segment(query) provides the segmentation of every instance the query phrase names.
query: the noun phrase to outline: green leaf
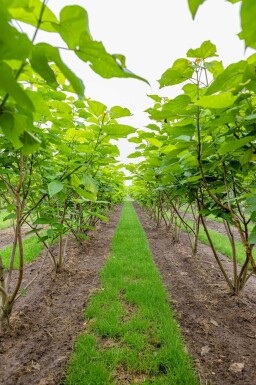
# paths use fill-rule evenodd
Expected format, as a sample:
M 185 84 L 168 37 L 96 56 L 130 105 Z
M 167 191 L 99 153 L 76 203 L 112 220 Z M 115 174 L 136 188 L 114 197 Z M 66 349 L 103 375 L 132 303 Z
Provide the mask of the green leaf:
M 133 133 L 137 130 L 131 126 L 127 125 L 123 125 L 116 123 L 111 123 L 104 126 L 104 130 L 109 136 L 117 138 L 124 138 Z
M 158 148 L 162 147 L 163 143 L 157 139 L 155 138 L 147 138 L 147 141 L 154 146 Z
M 0 34 L 1 38 L 0 51 L 0 56 L 1 60 L 17 60 L 21 62 L 29 57 L 32 46 L 31 42 L 28 38 L 26 34 L 20 32 L 3 19 L 1 13 Z
M 250 148 L 246 151 L 245 152 L 239 160 L 239 161 L 241 165 L 245 165 L 245 164 L 250 162 L 252 160 L 253 154 L 253 149 L 252 147 Z
M 57 111 L 55 112 L 62 115 L 67 114 L 72 114 L 73 111 L 71 106 L 65 102 L 64 102 L 57 100 L 53 100 L 49 102 L 49 107 L 50 105 L 51 109 Z
M 185 94 L 191 98 L 191 100 L 199 99 L 198 98 L 198 88 L 196 84 L 192 84 L 188 83 L 186 84 L 185 84 L 182 88 Z
M 13 219 L 17 217 L 16 213 L 12 213 L 3 218 L 3 221 L 5 221 L 9 219 Z
M 200 47 L 196 49 L 189 49 L 187 52 L 187 57 L 189 57 L 199 59 L 205 59 L 211 57 L 218 56 L 216 53 L 216 46 L 208 40 L 209 41 L 204 41 Z
M 137 151 L 129 155 L 128 156 L 127 158 L 131 159 L 136 158 L 143 156 L 143 154 L 141 152 Z
M 62 60 L 59 52 L 58 48 L 52 46 L 46 43 L 38 43 L 35 48 L 35 56 L 31 63 L 35 71 L 39 73 L 51 86 L 56 87 L 55 75 L 52 71 L 51 66 L 50 68 L 49 62 L 54 62 L 62 73 L 69 81 L 75 92 L 81 97 L 84 95 L 84 86 L 82 80 L 77 77 L 66 65 Z M 40 58 L 45 57 L 40 64 Z
M 77 100 L 73 103 L 79 110 L 80 108 L 84 109 L 85 107 L 85 102 L 82 100 Z
M 160 130 L 159 126 L 158 126 L 155 124 L 147 124 L 149 125 L 145 126 L 151 130 L 159 132 Z
M 196 182 L 202 179 L 202 176 L 200 175 L 196 176 L 194 176 L 190 177 L 185 180 L 186 183 Z
M 47 120 L 51 120 L 52 114 L 49 109 L 47 102 L 41 93 L 36 89 L 34 90 L 26 89 L 26 93 L 33 102 L 35 108 L 35 112 L 33 113 L 34 121 L 38 122 L 42 120 L 43 119 Z M 31 119 L 31 124 L 32 126 L 33 122 Z
M 48 185 L 48 189 L 50 197 L 52 197 L 62 190 L 63 190 L 64 186 L 63 183 L 57 180 L 55 180 L 51 182 Z
M 247 115 L 244 119 L 247 121 L 252 121 L 250 120 L 256 121 L 256 114 L 250 114 L 252 115 Z
M 14 119 L 13 114 L 12 114 L 8 112 L 3 112 L 0 116 L 0 127 L 5 136 L 10 139 L 12 138 L 13 134 Z
M 168 154 L 173 151 L 177 149 L 177 148 L 176 146 L 172 144 L 168 144 L 168 145 L 162 148 L 161 151 L 162 153 L 167 154 Z
M 86 190 L 94 194 L 94 195 L 98 195 L 97 194 L 98 189 L 94 179 L 91 177 L 87 175 L 84 175 L 81 180 L 80 183 L 80 184 L 84 186 Z
M 100 213 L 89 211 L 87 211 L 87 215 L 88 214 L 92 216 L 97 217 L 102 220 L 106 222 L 110 221 L 109 220 L 108 217 L 105 216 L 100 214 Z
M 48 59 L 45 53 L 45 47 L 40 44 L 33 46 L 31 61 L 31 64 L 35 71 L 46 80 L 46 81 L 51 87 L 56 88 L 58 87 L 58 83 L 54 72 L 48 63 Z
M 164 104 L 161 110 L 153 109 L 149 109 L 146 111 L 150 114 L 150 118 L 159 121 L 166 119 L 178 117 L 180 115 L 184 116 L 186 112 L 186 109 L 191 101 L 190 97 L 187 95 L 178 95 L 177 97 L 171 100 L 170 100 Z
M 157 95 L 147 95 L 147 96 L 156 102 L 160 103 L 162 101 L 162 97 Z
M 34 107 L 31 101 L 25 92 L 17 82 L 13 76 L 12 70 L 11 69 L 6 63 L 2 62 L 0 62 L 0 74 L 1 72 L 0 81 L 0 88 L 2 88 L 6 93 L 10 95 L 16 100 L 17 104 L 24 108 L 26 108 L 31 111 L 34 111 Z
M 117 119 L 123 117 L 131 116 L 132 115 L 129 109 L 128 108 L 124 108 L 119 106 L 115 106 L 110 109 L 110 115 L 111 119 Z
M 201 4 L 202 4 L 207 0 L 188 0 L 188 2 L 189 8 L 193 18 L 194 19 L 198 9 Z
M 248 242 L 251 244 L 256 244 L 256 226 L 254 226 L 254 228 L 252 230 L 250 235 L 249 236 Z
M 244 0 L 243 2 L 242 0 L 241 11 L 241 23 L 242 31 L 240 35 L 239 33 L 239 37 L 243 39 L 245 42 L 246 47 L 256 48 L 256 25 L 255 21 L 256 9 L 256 2 L 253 0 Z
M 76 231 L 76 236 L 82 239 L 87 240 L 90 238 L 86 235 L 82 233 L 77 232 L 79 233 L 77 233 Z
M 58 24 L 58 20 L 51 10 L 40 0 L 3 0 L 6 4 L 9 12 L 13 19 L 16 19 L 33 26 L 48 32 L 56 32 L 54 25 Z M 42 8 L 43 6 L 43 11 L 39 26 L 38 23 Z
M 168 102 L 163 105 L 162 110 L 163 113 L 168 112 L 172 115 L 180 115 L 178 114 L 184 115 L 185 113 L 185 111 L 191 101 L 190 97 L 187 95 L 179 95 L 173 99 L 169 100 Z
M 216 95 L 206 96 L 201 97 L 198 101 L 195 102 L 196 105 L 206 108 L 210 108 L 217 109 L 227 108 L 233 105 L 235 102 L 238 96 L 234 95 L 230 92 L 224 92 Z
M 70 178 L 70 183 L 72 187 L 78 187 L 81 183 L 81 182 L 77 175 L 73 174 L 72 174 Z
M 41 143 L 41 141 L 28 131 L 24 131 L 23 135 L 20 138 L 21 141 L 23 145 L 22 147 L 22 151 L 23 155 L 28 155 L 36 151 L 40 145 Z
M 101 116 L 107 110 L 107 106 L 102 103 L 101 103 L 97 101 L 91 100 L 87 100 L 87 101 L 89 108 L 89 113 L 90 113 L 97 117 Z
M 120 55 L 112 55 L 108 53 L 102 43 L 92 40 L 90 36 L 86 33 L 82 33 L 80 37 L 79 49 L 75 51 L 78 57 L 85 62 L 89 62 L 92 70 L 104 78 L 120 77 L 123 78 L 134 78 L 145 82 L 149 84 L 147 80 L 133 73 L 126 68 L 124 59 L 120 60 Z
M 211 73 L 213 74 L 214 79 L 220 74 L 224 71 L 224 69 L 222 61 L 213 60 L 213 61 L 206 63 L 205 64 L 206 69 Z
M 128 141 L 134 143 L 138 143 L 136 144 L 141 143 L 142 143 L 142 140 L 140 138 L 136 137 L 131 137 L 133 138 L 129 138 Z
M 60 13 L 60 22 L 58 30 L 62 38 L 67 44 L 70 49 L 75 50 L 79 46 L 81 33 L 85 32 L 91 39 L 89 28 L 89 24 L 88 15 L 85 9 L 77 5 L 71 5 L 63 8 Z
M 247 66 L 248 65 L 246 61 L 240 61 L 238 62 L 230 65 L 221 73 L 220 73 L 209 87 L 205 95 L 209 95 L 220 91 L 226 91 L 235 89 L 243 80 L 244 73 Z
M 174 62 L 173 66 L 166 71 L 164 73 L 159 81 L 160 87 L 161 88 L 181 83 L 191 78 L 193 74 L 194 70 L 194 69 L 190 61 L 186 59 L 180 58 L 182 59 L 178 59 Z
M 52 223 L 53 219 L 49 217 L 39 217 L 41 218 L 37 218 L 34 222 L 35 225 L 42 224 L 48 224 Z
M 4 112 L 4 113 L 0 115 L 0 126 L 4 135 L 9 139 L 13 146 L 15 150 L 16 150 L 20 148 L 24 145 L 22 138 L 26 140 L 24 136 L 24 131 L 25 133 L 24 127 L 30 128 L 30 125 L 33 129 L 32 123 L 28 117 L 24 115 L 20 114 L 14 114 L 14 115 L 8 112 Z
M 11 19 L 11 16 L 7 10 L 7 6 L 8 4 L 7 0 L 4 0 L 0 2 L 0 7 L 1 21 L 8 21 L 8 23 Z
M 79 117 L 80 117 L 84 119 L 89 119 L 87 118 L 91 117 L 91 114 L 84 109 L 78 109 L 78 113 Z
M 226 153 L 234 151 L 244 146 L 250 142 L 252 142 L 256 139 L 252 136 L 248 136 L 234 141 L 229 141 L 225 143 L 220 146 L 219 153 L 222 155 Z
M 97 196 L 94 194 L 90 192 L 84 190 L 80 188 L 76 188 L 75 190 L 77 194 L 89 201 L 97 202 L 96 201 Z

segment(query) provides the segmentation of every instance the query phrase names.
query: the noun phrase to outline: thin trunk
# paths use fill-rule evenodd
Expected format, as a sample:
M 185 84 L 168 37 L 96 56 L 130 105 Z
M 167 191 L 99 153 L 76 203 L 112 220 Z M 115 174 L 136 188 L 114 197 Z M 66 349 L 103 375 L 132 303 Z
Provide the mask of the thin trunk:
M 201 218 L 201 219 L 204 229 L 205 232 L 209 242 L 215 258 L 225 279 L 232 293 L 234 293 L 234 287 L 227 274 L 222 264 L 215 248 L 208 230 L 204 219 L 202 215 Z
M 198 242 L 200 226 L 201 215 L 198 215 L 197 219 L 196 217 L 195 226 L 195 230 L 193 242 L 192 256 L 195 257 L 197 253 L 198 247 Z
M 9 315 L 7 310 L 8 300 L 8 296 L 5 288 L 4 269 L 1 256 L 0 257 L 0 330 L 6 331 L 5 330 L 8 328 L 9 324 Z
M 16 222 L 17 220 L 16 226 L 17 236 L 19 251 L 19 270 L 18 279 L 15 287 L 13 292 L 8 301 L 10 306 L 10 312 L 13 305 L 16 295 L 17 295 L 21 285 L 23 277 L 24 265 L 24 253 L 23 246 L 21 221 L 22 214 L 21 211 L 21 200 L 20 193 L 22 185 L 23 179 L 22 170 L 23 172 L 23 157 L 21 154 L 20 161 L 20 180 L 19 185 L 17 189 L 16 196 Z
M 248 277 L 252 275 L 250 273 L 248 276 L 248 272 L 250 263 L 251 262 L 252 267 L 254 274 L 255 272 L 254 261 L 252 253 L 253 247 L 252 245 L 246 247 L 246 260 L 243 265 L 238 278 L 239 289 L 242 290 L 245 284 L 248 280 L 249 279 Z
M 63 235 L 62 233 L 59 237 L 59 252 L 57 266 L 56 272 L 59 273 L 61 273 L 63 266 Z M 65 220 L 66 212 L 66 200 L 64 203 L 62 218 L 60 223 L 63 225 Z
M 67 247 L 69 238 L 69 234 L 67 234 L 65 240 L 63 251 L 63 265 L 65 261 L 66 260 L 67 252 Z
M 225 219 L 224 221 L 224 225 L 230 242 L 232 250 L 233 271 L 234 281 L 234 285 L 236 294 L 238 294 L 239 288 L 238 274 L 237 265 L 237 254 L 235 242 L 233 233 L 228 222 Z
M 6 289 L 8 293 L 10 285 L 10 284 L 12 276 L 13 271 L 13 267 L 14 263 L 15 255 L 17 247 L 18 240 L 17 225 L 15 228 L 15 233 L 12 246 L 12 250 L 10 260 L 8 274 L 6 280 Z
M 58 260 L 56 268 L 56 271 L 57 273 L 61 273 L 63 265 L 63 235 L 60 235 L 59 238 L 59 249 Z

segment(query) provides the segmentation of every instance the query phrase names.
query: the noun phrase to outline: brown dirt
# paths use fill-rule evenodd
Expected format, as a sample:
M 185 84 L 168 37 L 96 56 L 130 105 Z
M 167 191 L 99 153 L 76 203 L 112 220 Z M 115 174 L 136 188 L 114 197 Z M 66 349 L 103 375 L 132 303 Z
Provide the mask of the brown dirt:
M 77 245 L 74 241 L 70 243 L 68 250 L 68 260 L 62 273 L 57 275 L 53 274 L 51 267 L 47 266 L 24 298 L 20 299 L 15 306 L 12 318 L 10 331 L 4 335 L 0 335 L 0 385 L 53 385 L 60 384 L 77 336 L 84 328 L 84 319 L 83 314 L 85 306 L 90 296 L 99 286 L 99 280 L 98 275 L 104 264 L 109 254 L 111 241 L 119 219 L 121 206 L 110 214 L 110 222 L 102 224 L 98 230 L 92 234 L 88 243 L 82 247 Z M 39 267 L 42 257 L 25 267 L 25 282 L 31 279 Z
M 182 234 L 180 244 L 173 245 L 170 235 L 165 232 L 164 228 L 158 228 L 145 214 L 142 209 L 136 206 L 137 212 L 148 238 L 154 257 L 155 262 L 161 273 L 170 297 L 170 301 L 181 326 L 181 330 L 189 351 L 194 358 L 202 385 L 256 385 L 256 278 L 250 280 L 240 297 L 230 296 L 226 285 L 220 273 L 216 263 L 208 246 L 200 244 L 198 256 L 192 259 L 186 235 Z M 231 275 L 232 267 L 231 262 L 225 256 L 221 257 L 224 267 L 229 270 Z

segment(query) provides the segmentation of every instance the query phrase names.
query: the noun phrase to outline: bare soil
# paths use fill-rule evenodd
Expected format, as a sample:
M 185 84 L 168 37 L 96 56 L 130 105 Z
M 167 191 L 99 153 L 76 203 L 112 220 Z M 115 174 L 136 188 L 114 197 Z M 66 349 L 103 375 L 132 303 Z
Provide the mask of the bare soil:
M 100 225 L 99 229 L 91 234 L 90 240 L 83 247 L 72 241 L 68 247 L 68 260 L 62 273 L 57 275 L 53 273 L 50 265 L 46 267 L 27 294 L 16 303 L 11 320 L 11 328 L 6 334 L 0 334 L 0 385 L 52 385 L 61 384 L 70 355 L 73 349 L 76 337 L 84 329 L 84 319 L 83 315 L 84 309 L 92 293 L 99 289 L 99 273 L 106 261 L 109 254 L 111 241 L 117 225 L 121 210 L 120 207 L 111 213 L 109 223 Z M 31 279 L 38 269 L 42 260 L 42 256 L 32 263 L 26 266 L 24 284 Z
M 170 301 L 181 327 L 181 331 L 189 352 L 194 358 L 202 385 L 256 385 L 256 278 L 251 278 L 243 292 L 239 297 L 231 296 L 208 246 L 200 244 L 197 257 L 192 258 L 186 234 L 182 233 L 180 244 L 172 244 L 172 237 L 165 231 L 164 227 L 156 228 L 156 226 L 139 206 L 135 205 L 140 219 L 148 238 L 155 262 L 161 274 L 169 295 Z M 221 258 L 225 267 L 232 273 L 232 262 L 223 255 Z

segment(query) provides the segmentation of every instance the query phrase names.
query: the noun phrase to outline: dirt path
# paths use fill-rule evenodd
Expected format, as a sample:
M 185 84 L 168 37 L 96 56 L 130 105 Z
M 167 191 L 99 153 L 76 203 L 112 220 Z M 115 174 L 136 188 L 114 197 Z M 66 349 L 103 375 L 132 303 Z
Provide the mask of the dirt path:
M 15 307 L 11 323 L 12 327 L 6 336 L 0 335 L 0 385 L 55 385 L 60 384 L 76 337 L 83 329 L 84 319 L 83 314 L 85 306 L 92 293 L 96 290 L 99 285 L 98 275 L 104 264 L 109 254 L 111 241 L 117 225 L 121 210 L 120 207 L 110 214 L 110 221 L 106 224 L 102 224 L 100 229 L 93 233 L 86 247 L 80 247 L 74 242 L 68 247 L 69 259 L 62 274 L 54 275 L 49 265 L 24 297 L 19 301 Z M 40 258 L 31 264 L 26 266 L 25 275 L 27 281 L 35 273 L 40 263 Z
M 148 238 L 154 257 L 156 265 L 160 271 L 170 296 L 170 300 L 174 308 L 178 319 L 181 325 L 181 329 L 189 351 L 193 356 L 203 385 L 256 385 L 256 279 L 251 280 L 240 298 L 230 296 L 208 246 L 200 244 L 198 258 L 191 258 L 191 255 L 186 235 L 182 234 L 181 243 L 176 245 L 171 244 L 171 239 L 162 227 L 157 229 L 154 223 L 148 219 L 143 211 L 136 206 L 140 219 Z M 231 262 L 223 256 L 222 261 L 231 272 Z

